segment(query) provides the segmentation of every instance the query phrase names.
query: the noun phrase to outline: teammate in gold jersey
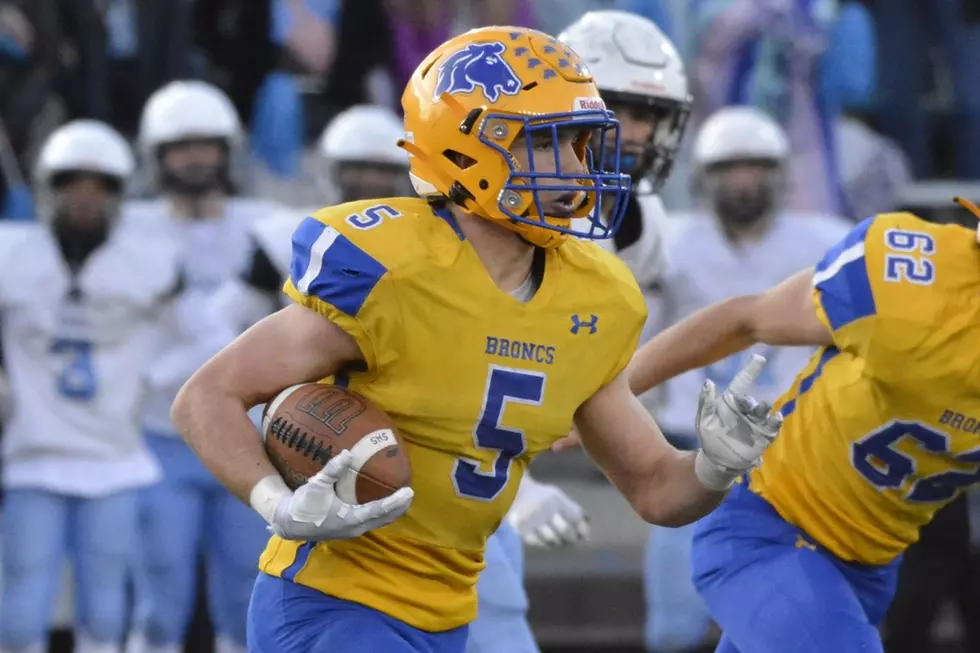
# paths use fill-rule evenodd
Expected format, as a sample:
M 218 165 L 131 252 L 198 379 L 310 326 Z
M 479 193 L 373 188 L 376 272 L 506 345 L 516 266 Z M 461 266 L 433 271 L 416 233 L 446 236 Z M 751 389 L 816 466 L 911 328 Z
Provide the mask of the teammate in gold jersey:
M 980 374 L 976 353 L 980 335 L 980 250 L 977 232 L 959 226 L 930 224 L 909 213 L 885 214 L 862 222 L 812 269 L 803 271 L 761 295 L 737 297 L 712 306 L 658 335 L 637 354 L 629 377 L 638 393 L 690 369 L 705 366 L 759 342 L 775 345 L 813 345 L 821 347 L 776 405 L 786 417 L 780 438 L 755 469 L 730 494 L 720 508 L 696 525 L 693 555 L 693 579 L 724 635 L 716 653 L 870 653 L 883 651 L 877 628 L 894 594 L 899 558 L 936 511 L 980 479 Z
M 591 454 L 644 520 L 667 525 L 688 523 L 713 510 L 735 478 L 755 464 L 778 430 L 781 418 L 742 394 L 762 369 L 757 360 L 720 397 L 708 386 L 697 415 L 704 452 L 684 453 L 671 448 L 631 391 L 623 371 L 634 351 L 645 317 L 644 300 L 630 272 L 615 256 L 584 240 L 613 237 L 631 184 L 619 168 L 618 124 L 605 108 L 591 76 L 577 55 L 559 41 L 539 32 L 513 26 L 470 31 L 439 47 L 419 65 L 402 97 L 411 177 L 420 198 L 390 198 L 354 202 L 323 210 L 301 223 L 294 235 L 291 274 L 285 290 L 295 303 L 259 322 L 202 368 L 184 387 L 173 406 L 174 423 L 216 476 L 264 517 L 275 534 L 261 560 L 249 614 L 249 647 L 255 653 L 462 653 L 477 604 L 475 587 L 486 541 L 504 518 L 529 461 L 577 424 Z M 333 376 L 391 414 L 405 443 L 413 471 L 412 488 L 363 506 L 344 505 L 335 495 L 332 482 L 351 468 L 350 453 L 342 452 L 296 493 L 289 490 L 269 462 L 246 411 L 289 385 Z

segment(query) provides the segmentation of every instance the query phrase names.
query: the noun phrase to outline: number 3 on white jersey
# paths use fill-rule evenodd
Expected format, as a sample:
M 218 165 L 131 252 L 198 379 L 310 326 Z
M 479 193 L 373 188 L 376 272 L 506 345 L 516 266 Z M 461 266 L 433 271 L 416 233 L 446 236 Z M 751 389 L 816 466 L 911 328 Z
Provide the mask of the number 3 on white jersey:
M 935 241 L 931 235 L 921 232 L 896 229 L 887 229 L 884 234 L 886 247 L 889 251 L 885 258 L 885 281 L 898 283 L 907 282 L 923 285 L 933 284 L 935 277 L 935 266 L 930 257 L 937 251 Z
M 508 402 L 514 402 L 529 405 L 540 405 L 544 394 L 546 375 L 539 373 L 491 365 L 485 387 L 481 412 L 473 431 L 474 444 L 479 448 L 493 451 L 497 453 L 490 471 L 482 471 L 478 462 L 463 458 L 457 459 L 452 472 L 452 480 L 458 496 L 481 501 L 493 501 L 508 484 L 512 460 L 523 453 L 527 447 L 523 430 L 501 427 L 503 413 Z

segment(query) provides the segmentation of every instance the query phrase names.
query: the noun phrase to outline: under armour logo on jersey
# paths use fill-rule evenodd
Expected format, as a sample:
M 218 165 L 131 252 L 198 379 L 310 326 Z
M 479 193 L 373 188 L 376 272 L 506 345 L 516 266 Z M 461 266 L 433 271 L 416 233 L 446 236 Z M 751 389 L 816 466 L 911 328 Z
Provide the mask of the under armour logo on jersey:
M 491 42 L 470 44 L 453 54 L 440 65 L 434 95 L 436 101 L 443 93 L 456 94 L 472 93 L 478 85 L 489 102 L 494 103 L 499 99 L 501 93 L 507 95 L 515 95 L 520 91 L 522 84 L 515 72 L 501 55 L 507 48 L 502 42 Z
M 596 334 L 597 330 L 598 316 L 591 313 L 589 321 L 584 321 L 579 315 L 571 315 L 572 325 L 570 330 L 572 334 L 578 334 L 580 329 L 585 328 L 589 329 L 589 335 Z

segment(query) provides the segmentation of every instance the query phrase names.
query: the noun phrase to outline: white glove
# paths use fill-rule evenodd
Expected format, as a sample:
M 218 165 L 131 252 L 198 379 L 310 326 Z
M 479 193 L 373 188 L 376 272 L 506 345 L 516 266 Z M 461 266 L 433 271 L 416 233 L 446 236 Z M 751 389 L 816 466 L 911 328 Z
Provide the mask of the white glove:
M 345 450 L 328 461 L 322 470 L 294 492 L 287 487 L 279 475 L 265 477 L 251 490 L 250 503 L 268 523 L 272 532 L 285 539 L 303 541 L 322 541 L 355 538 L 367 532 L 389 524 L 407 511 L 415 494 L 411 488 L 402 488 L 386 498 L 363 504 L 353 505 L 345 503 L 337 496 L 334 485 L 345 473 L 349 473 L 352 460 L 350 451 Z
M 763 369 L 766 359 L 754 354 L 718 399 L 715 386 L 710 380 L 705 382 L 700 395 L 696 421 L 696 427 L 702 447 L 695 460 L 695 471 L 702 485 L 710 490 L 721 491 L 727 490 L 739 476 L 760 463 L 762 454 L 775 439 L 782 424 L 782 415 L 767 402 L 758 402 L 746 394 Z
M 513 505 L 507 516 L 507 520 L 528 546 L 543 547 L 558 547 L 576 543 L 589 537 L 589 524 L 583 508 L 558 487 L 553 485 L 539 483 L 525 474 Z

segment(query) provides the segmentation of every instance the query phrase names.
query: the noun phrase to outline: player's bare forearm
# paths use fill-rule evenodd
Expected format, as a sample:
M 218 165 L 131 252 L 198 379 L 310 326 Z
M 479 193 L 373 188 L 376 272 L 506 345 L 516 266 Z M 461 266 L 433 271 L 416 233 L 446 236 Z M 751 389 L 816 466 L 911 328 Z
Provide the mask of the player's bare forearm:
M 630 391 L 625 374 L 621 375 L 586 401 L 576 414 L 576 425 L 585 449 L 640 516 L 649 523 L 674 527 L 690 523 L 709 513 L 722 499 L 725 493 L 709 490 L 700 483 L 694 471 L 695 453 L 678 451 L 667 442 L 653 419 Z
M 252 489 L 261 479 L 277 473 L 267 458 L 260 438 L 246 412 L 251 407 L 269 400 L 284 388 L 294 384 L 318 380 L 333 374 L 361 357 L 356 343 L 338 327 L 323 317 L 304 307 L 293 305 L 261 320 L 215 356 L 191 377 L 178 394 L 172 409 L 172 418 L 175 426 L 202 461 L 229 490 L 247 503 Z
M 831 334 L 818 318 L 812 298 L 812 269 L 806 269 L 763 293 L 736 297 L 711 305 L 663 331 L 643 346 L 633 358 L 628 369 L 630 387 L 637 395 L 687 371 L 707 366 L 758 343 L 792 346 L 819 346 L 832 344 Z
M 248 409 L 242 399 L 232 395 L 213 382 L 206 364 L 200 373 L 194 375 L 180 391 L 172 409 L 172 419 L 176 428 L 201 460 L 232 493 L 247 504 L 251 490 L 261 479 L 278 473 L 268 460 L 260 438 L 253 424 L 246 414 Z

